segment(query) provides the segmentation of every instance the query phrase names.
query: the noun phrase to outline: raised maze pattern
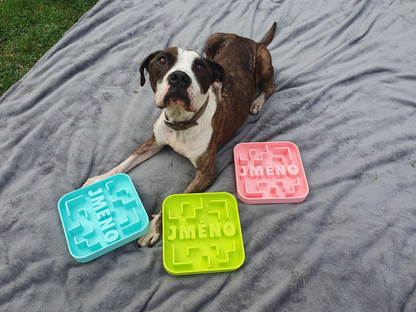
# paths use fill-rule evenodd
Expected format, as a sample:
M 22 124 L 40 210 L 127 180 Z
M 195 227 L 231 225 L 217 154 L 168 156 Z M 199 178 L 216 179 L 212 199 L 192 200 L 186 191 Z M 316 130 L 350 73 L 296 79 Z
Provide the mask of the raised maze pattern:
M 148 218 L 135 189 L 129 177 L 123 174 L 120 174 L 75 191 L 64 196 L 59 202 L 58 207 L 65 235 L 70 252 L 75 259 L 80 262 L 87 262 L 126 243 L 145 234 L 148 228 Z
M 203 194 L 192 194 L 172 195 L 166 199 L 163 208 L 163 250 L 164 264 L 167 271 L 174 275 L 205 273 L 234 270 L 240 266 L 244 260 L 244 251 L 236 201 L 232 195 L 227 193 L 205 193 Z
M 270 203 L 300 202 L 304 200 L 308 194 L 309 190 L 298 148 L 293 143 L 287 142 L 271 142 L 263 143 L 258 142 L 254 143 L 242 143 L 237 145 L 234 150 L 237 193 L 242 202 L 255 204 Z

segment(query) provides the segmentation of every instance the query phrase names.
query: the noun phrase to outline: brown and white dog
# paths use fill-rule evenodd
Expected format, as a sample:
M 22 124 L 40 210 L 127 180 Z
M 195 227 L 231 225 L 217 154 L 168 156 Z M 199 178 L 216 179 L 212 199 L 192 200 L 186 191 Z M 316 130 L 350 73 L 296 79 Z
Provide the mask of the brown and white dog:
M 156 106 L 163 110 L 154 124 L 152 136 L 125 161 L 105 174 L 88 179 L 83 186 L 88 185 L 117 173 L 125 173 L 157 153 L 166 145 L 169 145 L 176 151 L 189 159 L 196 168 L 196 174 L 194 179 L 185 190 L 184 193 L 204 192 L 216 179 L 215 159 L 217 150 L 243 123 L 249 114 L 257 114 L 266 100 L 274 91 L 273 81 L 274 71 L 270 54 L 267 47 L 272 40 L 276 29 L 274 22 L 265 39 L 260 43 L 232 34 L 217 33 L 209 37 L 205 47 L 206 58 L 193 51 L 173 47 L 151 53 L 143 61 L 140 66 L 141 86 L 145 84 L 144 68 L 148 71 L 151 86 L 156 96 Z M 161 213 L 154 215 L 148 233 L 137 241 L 140 246 L 152 246 L 158 239 L 161 234 Z M 259 83 L 263 89 L 259 96 L 254 99 Z

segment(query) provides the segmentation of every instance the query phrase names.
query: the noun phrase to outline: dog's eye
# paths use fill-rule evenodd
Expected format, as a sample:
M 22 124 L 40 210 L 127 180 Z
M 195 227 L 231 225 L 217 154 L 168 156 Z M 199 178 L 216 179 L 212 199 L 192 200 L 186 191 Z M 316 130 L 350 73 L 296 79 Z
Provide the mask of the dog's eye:
M 197 64 L 196 68 L 198 71 L 202 71 L 204 68 L 204 66 L 200 63 L 198 64 Z
M 167 63 L 167 61 L 165 57 L 160 57 L 158 61 L 160 65 L 166 65 Z

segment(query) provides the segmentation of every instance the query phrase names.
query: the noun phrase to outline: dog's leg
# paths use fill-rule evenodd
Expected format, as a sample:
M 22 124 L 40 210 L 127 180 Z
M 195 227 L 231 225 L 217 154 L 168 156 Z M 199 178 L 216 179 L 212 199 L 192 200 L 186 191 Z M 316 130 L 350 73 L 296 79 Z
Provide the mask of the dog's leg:
M 215 181 L 216 177 L 216 173 L 214 172 L 205 172 L 197 169 L 196 174 L 194 179 L 185 190 L 183 193 L 185 194 L 188 193 L 200 193 L 204 191 Z
M 152 219 L 150 222 L 150 226 L 148 232 L 143 236 L 138 239 L 137 244 L 141 247 L 146 247 L 144 246 L 152 247 L 158 240 L 162 233 L 162 211 L 161 211 L 156 215 L 152 215 Z
M 205 191 L 215 180 L 217 176 L 216 172 L 215 161 L 216 151 L 212 145 L 210 145 L 205 153 L 203 154 L 197 159 L 195 167 L 196 167 L 196 172 L 194 180 L 190 183 L 183 193 L 200 193 Z
M 206 153 L 197 162 L 196 174 L 194 179 L 186 189 L 183 193 L 197 193 L 205 191 L 214 181 L 216 178 L 215 161 L 215 154 L 213 154 L 214 157 L 208 157 Z M 150 227 L 148 231 L 145 235 L 138 239 L 137 244 L 142 247 L 148 246 L 151 247 L 157 242 L 160 237 L 162 233 L 162 210 L 156 215 L 152 215 L 152 219 L 150 223 Z M 206 159 L 206 161 L 202 161 L 201 159 Z
M 91 184 L 118 173 L 125 173 L 154 155 L 163 148 L 164 145 L 157 143 L 154 134 L 149 140 L 148 140 L 141 146 L 128 158 L 123 162 L 108 172 L 102 175 L 97 176 L 90 178 L 84 183 L 83 187 Z
M 269 52 L 265 46 L 260 46 L 257 52 L 257 62 L 256 75 L 258 78 L 258 83 L 260 83 L 263 89 L 261 93 L 253 102 L 250 112 L 251 114 L 256 115 L 260 110 L 267 99 L 274 91 L 273 81 L 274 75 L 274 69 L 273 69 L 271 57 Z

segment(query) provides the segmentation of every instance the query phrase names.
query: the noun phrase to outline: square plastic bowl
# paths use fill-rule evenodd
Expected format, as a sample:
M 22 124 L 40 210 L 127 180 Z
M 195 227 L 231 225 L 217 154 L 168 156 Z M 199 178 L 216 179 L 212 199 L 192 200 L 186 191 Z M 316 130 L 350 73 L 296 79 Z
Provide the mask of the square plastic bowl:
M 241 143 L 235 146 L 234 153 L 235 168 L 237 192 L 239 198 L 242 202 L 250 204 L 285 203 L 295 203 L 302 202 L 308 195 L 309 189 L 299 151 L 298 147 L 294 144 L 290 142 L 256 142 L 251 143 Z
M 149 219 L 130 177 L 125 174 L 116 174 L 116 175 L 64 195 L 58 203 L 58 208 L 70 253 L 75 260 L 82 263 L 90 261 L 100 256 L 144 235 L 149 230 Z
M 188 194 L 172 195 L 166 198 L 163 204 L 163 263 L 167 272 L 173 275 L 184 275 L 232 271 L 237 269 L 243 264 L 245 256 L 237 204 L 236 199 L 229 193 L 203 193 L 199 194 Z

